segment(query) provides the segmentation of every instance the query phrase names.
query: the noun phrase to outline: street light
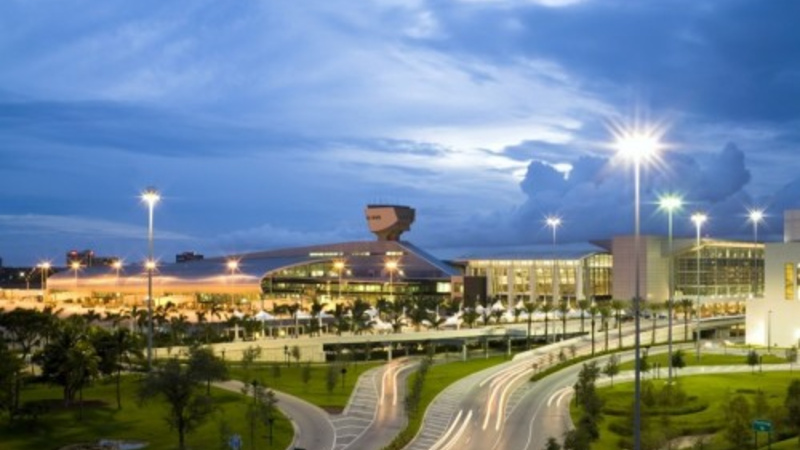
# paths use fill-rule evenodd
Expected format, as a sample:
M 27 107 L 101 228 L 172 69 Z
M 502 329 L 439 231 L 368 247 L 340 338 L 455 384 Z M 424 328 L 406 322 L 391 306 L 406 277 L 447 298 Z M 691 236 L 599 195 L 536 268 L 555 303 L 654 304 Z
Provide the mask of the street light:
M 561 219 L 556 216 L 548 216 L 545 221 L 547 226 L 551 227 L 552 231 L 552 240 L 553 266 L 552 277 L 552 303 L 555 305 L 556 300 L 559 295 L 559 286 L 557 273 L 558 269 L 557 265 L 556 246 L 556 241 L 557 229 L 561 224 Z
M 342 301 L 342 280 L 343 272 L 346 266 L 344 260 L 336 260 L 333 265 L 336 270 L 337 270 L 338 274 L 338 301 Z
M 631 130 L 618 130 L 615 146 L 619 155 L 632 161 L 634 166 L 634 234 L 635 276 L 634 314 L 635 326 L 635 368 L 634 417 L 634 450 L 641 450 L 641 376 L 639 368 L 641 363 L 640 320 L 640 235 L 640 175 L 641 163 L 657 153 L 662 146 L 658 140 L 659 136 L 655 129 L 651 129 L 642 131 L 635 129 Z
M 44 261 L 36 266 L 40 268 L 41 276 L 41 287 L 42 291 L 43 301 L 46 301 L 46 288 L 47 274 L 51 267 L 51 263 L 48 261 Z
M 674 281 L 673 236 L 673 213 L 682 206 L 682 198 L 672 195 L 668 195 L 659 199 L 659 204 L 660 208 L 667 211 L 668 217 L 668 226 L 669 282 L 668 309 L 668 382 L 672 383 L 672 376 L 673 368 L 672 364 L 673 342 L 673 309 L 675 285 Z
M 768 310 L 768 318 L 767 335 L 768 351 L 771 355 L 771 322 L 772 310 Z
M 117 259 L 112 262 L 111 267 L 115 270 L 116 278 L 116 283 L 119 284 L 120 272 L 123 266 L 123 262 L 121 260 Z
M 390 301 L 394 304 L 393 282 L 393 278 L 394 272 L 398 270 L 399 265 L 397 260 L 393 259 L 385 261 L 385 268 L 389 273 L 390 278 L 389 287 L 389 291 Z
M 754 299 L 757 295 L 758 283 L 758 271 L 756 267 L 757 263 L 756 252 L 756 248 L 758 241 L 758 224 L 764 220 L 764 211 L 760 209 L 750 209 L 748 216 L 749 220 L 752 221 L 754 237 L 753 242 L 754 244 L 752 252 L 752 294 Z
M 73 261 L 70 263 L 70 267 L 74 272 L 74 283 L 77 290 L 78 282 L 78 273 L 81 267 L 81 263 L 78 261 Z
M 698 212 L 691 215 L 691 221 L 695 224 L 696 230 L 696 309 L 697 307 L 696 316 L 696 357 L 699 362 L 700 358 L 700 354 L 701 350 L 700 345 L 700 288 L 701 284 L 700 275 L 701 251 L 701 231 L 702 225 L 706 222 L 708 218 L 706 214 Z
M 148 370 L 152 369 L 153 333 L 152 279 L 155 266 L 154 256 L 153 229 L 153 218 L 154 206 L 160 199 L 159 192 L 153 187 L 148 187 L 144 192 L 141 197 L 148 207 L 148 259 L 146 263 L 147 275 L 147 295 L 148 307 L 147 311 L 148 321 L 147 346 L 147 356 Z

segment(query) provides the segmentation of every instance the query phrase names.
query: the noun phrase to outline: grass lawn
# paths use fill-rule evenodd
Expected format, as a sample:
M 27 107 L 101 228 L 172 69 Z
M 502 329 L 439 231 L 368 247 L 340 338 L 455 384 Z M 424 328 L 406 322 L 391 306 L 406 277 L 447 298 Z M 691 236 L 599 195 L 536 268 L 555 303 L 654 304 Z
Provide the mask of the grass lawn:
M 344 377 L 344 385 L 342 385 L 340 365 L 333 365 L 337 372 L 337 379 L 336 386 L 330 393 L 327 388 L 327 377 L 329 364 L 309 364 L 310 375 L 308 384 L 303 382 L 303 367 L 306 363 L 297 364 L 293 362 L 289 368 L 284 364 L 253 364 L 249 371 L 238 365 L 229 365 L 230 378 L 249 383 L 255 379 L 272 389 L 293 395 L 334 413 L 340 412 L 346 405 L 359 376 L 368 369 L 378 366 L 385 362 L 367 362 L 349 363 L 344 366 L 347 371 Z
M 643 405 L 645 427 L 649 426 L 659 430 L 670 429 L 680 435 L 695 435 L 714 434 L 706 449 L 713 450 L 729 449 L 730 445 L 724 438 L 722 431 L 726 424 L 725 413 L 725 400 L 740 393 L 749 400 L 751 412 L 758 389 L 764 393 L 770 407 L 777 407 L 783 404 L 788 384 L 793 379 L 800 378 L 800 372 L 755 372 L 757 373 L 724 374 L 678 377 L 678 383 L 689 399 L 682 411 L 675 411 L 668 415 L 655 416 L 649 415 L 647 406 Z M 603 419 L 600 425 L 601 439 L 591 446 L 595 450 L 618 449 L 620 436 L 613 429 L 631 430 L 629 414 L 632 409 L 633 383 L 621 383 L 611 387 L 598 388 L 598 392 L 604 400 Z M 797 448 L 797 437 L 789 439 L 792 444 L 786 447 L 775 445 L 774 448 Z M 659 391 L 664 384 L 663 380 L 658 380 L 652 385 Z M 571 409 L 573 421 L 577 421 L 577 411 L 573 404 Z M 760 442 L 766 444 L 766 435 L 761 435 Z M 643 393 L 647 389 L 643 386 Z
M 746 365 L 746 355 L 736 354 L 701 353 L 700 361 L 697 360 L 694 350 L 684 350 L 684 360 L 686 367 L 697 366 L 736 365 Z M 651 367 L 656 363 L 659 363 L 664 371 L 668 366 L 668 360 L 667 353 L 661 353 L 648 356 L 648 361 Z M 763 357 L 762 364 L 783 364 L 788 362 L 785 358 L 776 354 L 761 354 Z M 634 366 L 633 360 L 620 364 L 620 370 L 633 370 Z
M 161 399 L 154 399 L 140 406 L 135 402 L 136 379 L 131 376 L 124 379 L 123 386 L 122 410 L 116 410 L 115 384 L 98 382 L 84 391 L 85 408 L 83 421 L 79 421 L 77 408 L 66 409 L 61 407 L 62 392 L 60 388 L 38 384 L 28 386 L 22 393 L 23 402 L 54 399 L 54 409 L 38 418 L 38 422 L 20 421 L 10 424 L 4 415 L 0 424 L 0 447 L 4 450 L 54 450 L 68 444 L 98 440 L 102 438 L 133 440 L 150 442 L 150 449 L 174 449 L 178 447 L 177 431 L 171 430 L 164 419 L 167 408 Z M 250 436 L 245 416 L 247 401 L 242 395 L 221 390 L 213 389 L 212 394 L 220 408 L 201 426 L 187 436 L 187 447 L 194 449 L 220 449 L 221 435 L 220 427 L 223 420 L 227 423 L 232 432 L 240 434 L 245 443 L 244 449 L 249 448 Z M 263 446 L 259 448 L 286 449 L 293 437 L 293 430 L 290 422 L 280 414 L 274 425 L 274 447 Z M 256 437 L 266 443 L 266 430 L 258 429 Z

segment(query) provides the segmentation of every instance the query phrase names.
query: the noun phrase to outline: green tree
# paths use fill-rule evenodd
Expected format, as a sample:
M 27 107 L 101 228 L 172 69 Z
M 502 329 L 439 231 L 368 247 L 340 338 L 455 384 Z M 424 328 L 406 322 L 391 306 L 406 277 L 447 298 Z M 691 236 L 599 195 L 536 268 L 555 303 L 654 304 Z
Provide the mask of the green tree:
M 592 306 L 592 302 L 586 299 L 582 299 L 577 302 L 577 306 L 580 312 L 580 332 L 584 334 L 585 328 L 585 321 L 586 311 Z
M 755 366 L 759 364 L 760 357 L 759 357 L 758 353 L 754 350 L 750 350 L 747 355 L 745 363 L 751 366 L 752 374 L 755 370 Z
M 584 364 L 578 375 L 578 379 L 574 386 L 575 396 L 576 401 L 581 410 L 580 418 L 576 426 L 575 434 L 573 438 L 577 447 L 567 443 L 569 439 L 565 439 L 564 448 L 588 448 L 583 445 L 595 440 L 599 437 L 599 428 L 598 424 L 601 419 L 601 413 L 603 402 L 597 393 L 595 385 L 600 373 L 600 369 L 595 361 Z
M 601 319 L 601 328 L 604 332 L 604 351 L 607 352 L 609 351 L 609 319 L 611 315 L 611 309 L 607 306 L 599 306 L 599 312 Z
M 611 386 L 613 386 L 613 380 L 614 376 L 618 375 L 620 371 L 620 366 L 619 357 L 616 355 L 611 355 L 608 359 L 603 369 L 603 374 L 609 377 L 611 381 Z
M 192 346 L 189 350 L 188 370 L 193 377 L 206 383 L 206 395 L 211 396 L 210 389 L 212 381 L 219 381 L 228 379 L 228 371 L 227 366 L 223 360 L 215 355 L 212 349 L 198 346 Z
M 678 370 L 683 368 L 686 366 L 685 355 L 683 350 L 679 349 L 672 353 L 671 360 L 673 369 L 675 369 L 675 376 L 677 376 Z
M 750 404 L 744 396 L 740 395 L 736 395 L 727 402 L 724 409 L 725 419 L 725 424 L 724 435 L 726 440 L 732 444 L 733 448 L 740 449 L 746 448 L 749 444 L 751 439 L 750 410 Z
M 3 339 L 0 339 L 0 411 L 7 411 L 11 413 L 12 417 L 19 403 L 16 396 L 21 392 L 20 386 L 25 364 L 17 352 L 11 350 Z
M 596 326 L 596 318 L 599 312 L 599 308 L 595 306 L 591 306 L 589 309 L 589 313 L 591 317 L 591 354 L 594 355 L 595 353 L 595 344 L 596 338 L 595 340 Z
M 177 358 L 170 358 L 160 367 L 147 373 L 139 389 L 139 395 L 140 401 L 146 401 L 151 398 L 160 397 L 164 399 L 168 405 L 166 420 L 170 427 L 178 432 L 179 449 L 185 450 L 185 436 L 204 422 L 214 410 L 214 403 L 210 396 L 203 394 L 201 385 L 204 380 L 197 378 L 197 374 L 188 367 L 184 367 Z
M 126 367 L 130 367 L 136 362 L 140 362 L 143 357 L 143 343 L 139 336 L 131 333 L 127 328 L 116 328 L 109 331 L 97 329 L 92 333 L 92 343 L 96 350 L 99 360 L 98 368 L 101 374 L 108 376 L 115 376 L 117 408 L 121 410 L 121 378 L 122 370 Z
M 543 450 L 561 450 L 562 448 L 558 441 L 554 438 L 550 436 L 547 441 L 545 446 Z
M 340 368 L 338 364 L 328 364 L 326 375 L 326 388 L 329 394 L 333 392 L 337 385 L 338 380 L 340 371 Z
M 793 379 L 787 388 L 787 393 L 784 402 L 787 414 L 787 421 L 789 426 L 797 433 L 800 439 L 800 379 Z
M 74 400 L 76 394 L 82 394 L 82 390 L 99 372 L 99 358 L 94 347 L 91 343 L 84 320 L 79 316 L 73 316 L 66 320 L 58 327 L 52 340 L 38 353 L 34 357 L 34 361 L 40 366 L 42 373 L 42 378 L 63 388 L 63 397 L 65 404 L 71 404 Z
M 290 352 L 291 357 L 295 360 L 296 364 L 298 366 L 302 355 L 300 347 L 297 345 L 295 345 L 291 347 Z
M 308 362 L 302 366 L 301 371 L 301 379 L 304 385 L 304 390 L 308 390 L 308 385 L 312 377 L 312 372 L 310 362 Z
M 549 317 L 554 308 L 551 302 L 544 301 L 539 309 L 539 310 L 543 312 L 544 316 L 544 323 L 545 327 L 544 332 L 545 343 L 549 343 L 549 331 L 548 327 L 549 321 Z
M 526 345 L 526 349 L 531 349 L 531 330 L 532 326 L 533 314 L 536 312 L 537 306 L 533 301 L 527 301 L 523 303 L 524 309 L 527 314 L 527 322 Z
M 622 349 L 622 314 L 626 306 L 626 302 L 619 300 L 612 300 L 611 307 L 614 311 L 618 334 L 618 349 Z
M 561 300 L 558 306 L 558 310 L 561 316 L 562 322 L 562 340 L 566 340 L 567 331 L 566 326 L 569 310 L 570 312 L 570 305 L 568 299 L 563 299 L 565 300 Z
M 679 306 L 684 316 L 684 331 L 685 329 L 684 341 L 688 341 L 688 337 L 689 319 L 691 314 L 693 310 L 693 301 L 690 299 L 683 299 L 679 301 Z

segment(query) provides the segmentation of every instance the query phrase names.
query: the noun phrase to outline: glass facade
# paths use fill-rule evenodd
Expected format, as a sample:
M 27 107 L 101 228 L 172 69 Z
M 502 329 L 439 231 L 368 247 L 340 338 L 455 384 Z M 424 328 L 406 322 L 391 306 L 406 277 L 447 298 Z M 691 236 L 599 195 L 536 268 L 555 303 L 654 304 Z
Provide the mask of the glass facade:
M 762 245 L 726 242 L 722 243 L 707 242 L 702 245 L 677 254 L 674 260 L 676 290 L 687 296 L 718 297 L 763 297 L 764 281 L 764 250 Z
M 466 276 L 486 277 L 487 283 L 487 294 L 504 301 L 511 299 L 515 301 L 563 299 L 573 300 L 587 298 L 611 298 L 612 256 L 608 254 L 592 254 L 585 257 L 574 259 L 482 259 L 468 260 L 466 266 Z

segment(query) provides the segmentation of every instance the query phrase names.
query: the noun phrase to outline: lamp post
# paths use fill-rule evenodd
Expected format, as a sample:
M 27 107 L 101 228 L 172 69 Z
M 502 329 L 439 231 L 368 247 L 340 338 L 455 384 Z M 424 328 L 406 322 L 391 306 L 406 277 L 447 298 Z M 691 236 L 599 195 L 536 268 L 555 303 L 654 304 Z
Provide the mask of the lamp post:
M 119 282 L 120 272 L 123 266 L 123 265 L 122 261 L 117 259 L 113 261 L 111 266 L 115 271 L 117 281 L 117 285 Z
M 674 249 L 673 244 L 673 213 L 682 206 L 682 200 L 679 196 L 670 195 L 661 198 L 659 202 L 660 208 L 667 211 L 668 217 L 668 226 L 669 282 L 668 310 L 668 382 L 671 383 L 673 374 L 672 357 L 673 349 L 673 311 L 675 284 L 674 281 L 674 270 L 673 255 Z
M 338 260 L 334 262 L 334 267 L 338 273 L 338 301 L 341 302 L 342 298 L 342 282 L 343 272 L 345 268 L 345 262 L 342 260 Z
M 154 187 L 148 187 L 142 195 L 142 200 L 148 205 L 148 258 L 145 267 L 147 271 L 147 316 L 148 320 L 147 337 L 147 356 L 148 370 L 152 369 L 153 333 L 153 313 L 152 282 L 153 272 L 155 268 L 153 234 L 153 218 L 154 206 L 160 199 L 160 195 Z
M 552 251 L 553 255 L 552 286 L 552 304 L 555 305 L 556 300 L 559 295 L 559 287 L 557 269 L 558 271 L 556 251 L 556 245 L 557 229 L 561 223 L 561 219 L 556 216 L 548 216 L 545 221 L 547 226 L 551 227 L 552 231 Z
M 40 268 L 41 278 L 41 287 L 42 291 L 43 301 L 46 301 L 46 289 L 47 274 L 51 267 L 51 262 L 45 261 L 36 266 Z
M 78 273 L 81 267 L 81 265 L 79 261 L 73 261 L 70 263 L 70 267 L 74 272 L 74 284 L 77 291 L 78 281 Z
M 768 351 L 771 355 L 771 322 L 772 310 L 769 310 L 768 312 L 767 335 Z
M 390 279 L 389 286 L 389 290 L 390 302 L 394 303 L 393 282 L 393 276 L 394 272 L 398 269 L 398 261 L 394 259 L 390 259 L 385 262 L 385 268 L 389 273 Z
M 634 425 L 634 450 L 641 450 L 641 374 L 639 369 L 641 361 L 640 313 L 641 309 L 640 288 L 640 171 L 642 162 L 657 152 L 661 146 L 654 130 L 626 130 L 619 133 L 617 137 L 616 147 L 620 155 L 633 161 L 634 169 L 634 237 L 635 271 L 634 314 L 635 330 L 635 353 Z
M 757 297 L 758 291 L 758 271 L 756 267 L 757 263 L 756 252 L 756 248 L 758 241 L 758 224 L 764 220 L 764 212 L 760 209 L 751 209 L 748 216 L 753 226 L 753 245 L 754 243 L 752 254 L 752 296 L 753 298 Z
M 696 335 L 696 357 L 699 362 L 701 353 L 700 338 L 700 293 L 701 281 L 700 277 L 701 251 L 701 229 L 703 224 L 709 218 L 704 213 L 696 212 L 691 217 L 691 221 L 695 224 L 696 230 L 696 309 L 696 327 L 695 331 Z

